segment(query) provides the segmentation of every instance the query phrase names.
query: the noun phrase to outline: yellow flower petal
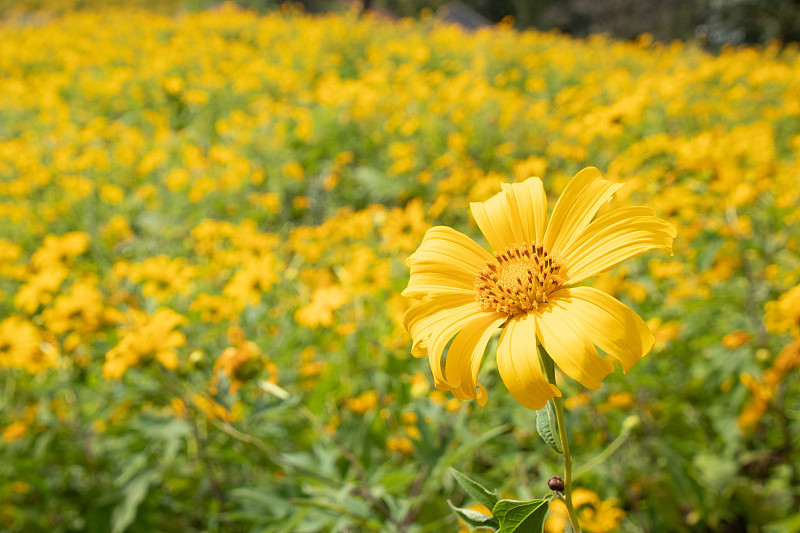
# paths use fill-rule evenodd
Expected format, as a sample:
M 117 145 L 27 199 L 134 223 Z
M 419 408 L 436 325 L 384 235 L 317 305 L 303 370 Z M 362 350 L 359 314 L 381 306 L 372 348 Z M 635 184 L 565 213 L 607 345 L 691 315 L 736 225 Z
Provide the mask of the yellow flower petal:
M 440 226 L 428 230 L 418 250 L 407 259 L 411 272 L 409 284 L 402 294 L 407 297 L 420 298 L 430 294 L 459 293 L 469 293 L 474 295 L 473 288 L 476 276 L 486 266 L 486 261 L 494 259 L 489 253 L 467 236 L 448 227 Z
M 533 177 L 521 183 L 503 184 L 503 190 L 485 202 L 470 203 L 471 211 L 480 229 L 494 250 L 501 251 L 516 244 L 541 242 L 545 232 L 547 203 L 541 179 Z
M 555 386 L 548 383 L 544 375 L 538 358 L 536 337 L 537 319 L 536 315 L 522 315 L 509 321 L 504 329 L 498 344 L 497 359 L 498 370 L 504 383 L 514 399 L 521 404 L 531 409 L 537 410 L 543 407 L 549 398 L 562 396 L 560 390 Z
M 454 339 L 448 350 L 445 366 L 445 376 L 455 395 L 462 400 L 477 398 L 479 405 L 485 405 L 488 395 L 484 394 L 479 396 L 477 392 L 477 376 L 487 343 L 496 329 L 508 318 L 504 315 L 499 313 L 486 313 L 471 320 Z
M 507 195 L 506 212 L 514 229 L 515 242 L 520 244 L 524 242 L 529 244 L 542 242 L 546 229 L 547 201 L 542 181 L 537 177 L 532 177 L 521 183 L 507 184 L 502 184 L 502 189 Z
M 403 323 L 412 336 L 412 354 L 416 357 L 428 356 L 437 386 L 446 382 L 441 367 L 441 353 L 448 340 L 462 328 L 464 323 L 474 316 L 480 314 L 475 301 L 470 295 L 458 294 L 447 294 L 428 297 L 413 305 L 406 313 Z
M 606 353 L 620 361 L 623 371 L 627 373 L 631 366 L 649 352 L 654 344 L 654 337 L 645 323 L 633 310 L 611 296 L 599 290 L 589 287 L 579 287 L 564 289 L 556 293 L 558 299 L 567 301 L 566 309 L 593 343 Z
M 501 192 L 489 199 L 488 201 L 480 203 L 471 203 L 470 208 L 473 216 L 486 239 L 494 250 L 504 250 L 507 246 L 511 246 L 514 241 L 514 233 L 505 214 L 505 192 Z
M 646 207 L 623 207 L 610 212 L 594 221 L 565 249 L 561 249 L 563 263 L 565 267 L 568 285 L 580 282 L 612 268 L 622 262 L 653 248 L 661 248 L 672 255 L 672 243 L 677 231 L 672 224 L 655 216 L 655 211 Z
M 599 170 L 593 167 L 587 167 L 573 177 L 559 198 L 553 212 L 544 237 L 544 247 L 551 252 L 561 252 L 569 248 L 570 244 L 588 225 L 599 208 L 612 197 L 615 192 L 621 188 L 624 184 L 616 184 L 602 178 Z
M 613 371 L 613 365 L 600 356 L 595 349 L 593 340 L 581 316 L 573 312 L 573 302 L 569 297 L 569 289 L 563 289 L 551 295 L 552 300 L 540 309 L 537 322 L 539 340 L 557 365 L 570 377 L 574 379 L 590 390 L 599 390 L 603 378 Z

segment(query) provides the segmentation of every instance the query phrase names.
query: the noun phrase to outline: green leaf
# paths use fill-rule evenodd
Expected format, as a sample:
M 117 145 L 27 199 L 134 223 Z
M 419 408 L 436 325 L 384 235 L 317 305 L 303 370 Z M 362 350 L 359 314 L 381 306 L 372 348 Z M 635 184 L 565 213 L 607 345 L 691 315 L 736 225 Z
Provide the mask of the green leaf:
M 157 483 L 161 478 L 160 474 L 156 471 L 148 470 L 138 475 L 129 481 L 123 489 L 123 501 L 114 509 L 111 520 L 112 529 L 112 533 L 122 533 L 134 521 L 139 506 L 146 496 L 150 485 Z
M 563 454 L 556 426 L 556 419 L 552 404 L 549 400 L 545 407 L 537 411 L 536 427 L 539 434 L 544 441 L 559 454 Z
M 449 468 L 449 472 L 451 473 L 458 483 L 473 499 L 487 507 L 488 509 L 492 509 L 498 502 L 498 498 L 495 491 L 490 491 L 478 483 L 453 468 Z
M 545 519 L 547 513 L 549 508 L 549 499 L 539 499 L 528 501 L 500 500 L 493 508 L 492 513 L 499 521 L 500 526 L 496 533 L 542 533 Z
M 456 515 L 469 526 L 471 530 L 478 528 L 487 528 L 494 529 L 500 526 L 495 518 L 471 509 L 467 509 L 456 507 L 449 499 L 447 503 Z

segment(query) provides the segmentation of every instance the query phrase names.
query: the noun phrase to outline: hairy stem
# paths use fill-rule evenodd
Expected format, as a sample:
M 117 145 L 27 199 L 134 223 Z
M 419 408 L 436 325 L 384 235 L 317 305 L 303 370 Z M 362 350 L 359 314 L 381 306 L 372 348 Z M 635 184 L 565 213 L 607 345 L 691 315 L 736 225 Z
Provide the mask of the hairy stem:
M 568 512 L 570 523 L 574 533 L 581 533 L 579 522 L 572 501 L 572 460 L 570 454 L 562 399 L 559 397 L 552 398 L 555 409 L 558 429 L 564 461 L 564 502 Z M 539 352 L 548 382 L 555 385 L 555 373 L 554 362 L 541 344 L 539 345 Z

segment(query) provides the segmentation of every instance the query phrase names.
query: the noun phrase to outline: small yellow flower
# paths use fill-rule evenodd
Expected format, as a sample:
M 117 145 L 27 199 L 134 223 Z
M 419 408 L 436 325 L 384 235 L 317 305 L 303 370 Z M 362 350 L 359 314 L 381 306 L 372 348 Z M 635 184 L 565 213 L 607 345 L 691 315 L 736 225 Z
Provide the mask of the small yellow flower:
M 377 391 L 371 390 L 348 400 L 347 405 L 350 410 L 356 413 L 363 414 L 377 406 L 379 397 Z
M 749 341 L 750 336 L 746 331 L 738 330 L 723 337 L 721 341 L 722 345 L 727 348 L 734 349 L 739 347 Z
M 296 321 L 302 325 L 311 328 L 321 326 L 327 327 L 332 325 L 333 321 L 333 312 L 346 304 L 349 300 L 349 294 L 341 285 L 331 285 L 319 288 L 313 293 L 311 303 L 297 310 L 294 316 Z
M 582 530 L 588 533 L 607 533 L 618 530 L 620 524 L 626 514 L 624 510 L 619 508 L 616 499 L 602 500 L 593 492 L 579 487 L 573 493 L 573 501 Z M 561 533 L 566 530 L 566 526 L 568 522 L 568 513 L 565 505 L 561 500 L 553 499 L 550 504 L 551 513 L 546 522 L 544 529 L 546 533 Z
M 399 452 L 404 455 L 412 455 L 414 452 L 414 446 L 410 439 L 406 437 L 388 437 L 386 443 L 387 450 L 391 451 L 395 451 Z
M 127 369 L 137 365 L 142 361 L 154 358 L 167 369 L 173 370 L 179 366 L 175 348 L 185 345 L 186 340 L 184 334 L 173 329 L 178 326 L 187 323 L 186 318 L 170 309 L 159 309 L 152 316 L 140 311 L 133 311 L 128 331 L 119 343 L 106 354 L 106 359 L 103 366 L 103 375 L 108 379 L 120 379 Z
M 643 320 L 624 304 L 594 288 L 573 286 L 655 247 L 671 253 L 676 230 L 671 224 L 656 217 L 652 209 L 644 207 L 622 207 L 592 220 L 602 205 L 623 185 L 604 180 L 596 168 L 586 168 L 575 176 L 567 185 L 547 223 L 547 201 L 540 178 L 503 186 L 503 191 L 483 203 L 471 203 L 472 214 L 495 253 L 491 255 L 465 235 L 445 226 L 430 228 L 418 250 L 407 260 L 412 274 L 403 295 L 419 301 L 405 315 L 405 325 L 413 338 L 412 355 L 428 357 L 437 389 L 451 390 L 460 399 L 476 398 L 481 406 L 487 401 L 487 392 L 476 380 L 485 347 L 496 328 L 502 327 L 497 353 L 497 364 L 501 377 L 515 400 L 532 409 L 541 409 L 549 398 L 562 395 L 559 389 L 545 379 L 535 347 L 540 343 L 564 372 L 590 390 L 598 390 L 604 377 L 614 370 L 611 363 L 596 352 L 595 345 L 620 362 L 625 372 L 652 348 L 655 340 Z M 441 362 L 444 350 L 452 338 L 445 362 Z
M 4 429 L 0 437 L 4 442 L 13 442 L 26 436 L 28 432 L 28 426 L 26 423 L 19 421 L 15 421 Z

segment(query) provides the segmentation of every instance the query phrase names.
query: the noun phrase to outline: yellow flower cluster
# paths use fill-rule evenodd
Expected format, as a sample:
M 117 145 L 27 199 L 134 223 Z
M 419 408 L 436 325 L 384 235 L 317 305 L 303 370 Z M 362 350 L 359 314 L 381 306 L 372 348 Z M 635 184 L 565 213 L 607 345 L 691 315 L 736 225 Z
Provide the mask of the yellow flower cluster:
M 163 373 L 192 389 L 164 400 L 173 415 L 199 414 L 225 422 L 247 416 L 246 402 L 226 404 L 222 389 L 241 397 L 264 393 L 258 385 L 274 382 L 331 410 L 327 430 L 375 415 L 376 424 L 400 419 L 382 440 L 394 457 L 412 458 L 422 422 L 402 419 L 410 404 L 426 402 L 447 415 L 471 408 L 432 386 L 410 355 L 403 317 L 411 304 L 399 295 L 409 277 L 403 262 L 432 225 L 447 225 L 480 239 L 477 224 L 467 217 L 469 202 L 488 202 L 506 184 L 540 176 L 548 213 L 577 170 L 595 164 L 610 184 L 626 183 L 611 204 L 598 205 L 597 217 L 606 217 L 621 205 L 646 205 L 678 228 L 673 257 L 655 254 L 598 276 L 595 286 L 640 312 L 653 338 L 651 354 L 639 364 L 657 365 L 670 386 L 685 383 L 670 373 L 691 365 L 692 384 L 714 380 L 704 349 L 754 354 L 763 334 L 741 315 L 767 294 L 786 294 L 767 308 L 767 344 L 781 347 L 780 335 L 799 336 L 797 316 L 800 277 L 797 199 L 800 195 L 800 57 L 797 47 L 729 48 L 715 55 L 685 43 L 617 42 L 601 35 L 578 41 L 555 33 L 515 32 L 505 25 L 471 32 L 437 22 L 387 21 L 351 13 L 304 16 L 289 10 L 261 15 L 224 5 L 215 11 L 166 16 L 136 9 L 87 11 L 29 22 L 0 20 L 0 368 L 14 376 L 44 372 L 18 382 L 30 395 L 50 375 L 67 381 L 75 370 L 114 380 L 113 387 L 135 397 L 139 381 L 126 373 Z M 795 341 L 776 357 L 748 361 L 748 368 L 719 365 L 719 380 L 754 398 L 739 421 L 744 428 L 760 420 L 800 353 Z M 585 495 L 587 530 L 612 530 L 622 511 L 594 495 Z M 620 392 L 610 377 L 597 410 L 626 415 L 643 395 Z M 94 427 L 104 432 L 143 406 L 128 401 Z M 5 439 L 29 439 L 31 424 L 2 419 Z M 399 379 L 363 382 L 374 368 L 396 370 Z M 574 382 L 563 383 L 574 410 L 585 401 Z M 642 406 L 643 421 L 660 407 Z
M 740 380 L 750 393 L 750 398 L 740 415 L 738 419 L 739 426 L 744 430 L 749 429 L 759 422 L 769 408 L 779 389 L 786 375 L 800 367 L 800 284 L 783 294 L 776 300 L 767 303 L 765 320 L 766 326 L 772 333 L 790 333 L 793 338 L 774 358 L 770 367 L 764 370 L 761 377 L 755 377 L 746 372 L 741 374 Z

